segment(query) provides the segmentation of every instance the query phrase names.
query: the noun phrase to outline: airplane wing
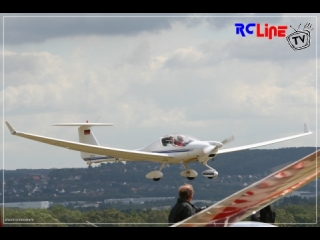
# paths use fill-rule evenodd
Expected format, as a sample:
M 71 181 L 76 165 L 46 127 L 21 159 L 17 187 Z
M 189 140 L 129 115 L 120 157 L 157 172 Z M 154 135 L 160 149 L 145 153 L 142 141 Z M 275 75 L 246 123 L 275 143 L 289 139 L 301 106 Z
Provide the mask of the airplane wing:
M 12 135 L 20 136 L 21 137 L 40 142 L 48 144 L 55 146 L 66 148 L 72 150 L 83 152 L 93 153 L 94 154 L 110 156 L 114 157 L 123 158 L 127 161 L 134 160 L 142 160 L 160 162 L 164 160 L 170 160 L 174 158 L 166 154 L 154 153 L 144 152 L 140 151 L 111 148 L 94 145 L 80 143 L 52 138 L 20 132 L 16 131 L 7 121 L 6 124 L 10 131 Z
M 252 144 L 248 145 L 241 146 L 232 148 L 222 149 L 217 152 L 217 154 L 232 152 L 237 151 L 248 149 L 256 148 L 259 147 L 269 145 L 280 142 L 296 138 L 302 137 L 313 133 L 309 130 L 309 129 L 308 125 L 305 122 L 304 127 L 304 133 L 291 136 L 277 139 L 272 140 L 259 143 Z
M 193 216 L 171 226 L 172 227 L 229 227 L 234 223 L 242 220 L 251 215 L 253 211 L 258 211 L 294 191 L 300 188 L 314 180 L 320 176 L 320 150 L 319 150 L 297 161 L 278 171 L 240 191 L 207 208 Z

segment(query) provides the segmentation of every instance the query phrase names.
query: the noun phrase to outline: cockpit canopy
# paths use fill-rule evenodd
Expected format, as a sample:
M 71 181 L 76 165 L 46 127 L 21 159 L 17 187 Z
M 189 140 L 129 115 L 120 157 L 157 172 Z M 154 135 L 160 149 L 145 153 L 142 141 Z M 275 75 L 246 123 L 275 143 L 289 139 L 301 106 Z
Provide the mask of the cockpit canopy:
M 162 145 L 165 146 L 185 146 L 191 142 L 199 139 L 194 138 L 194 137 L 182 134 L 167 134 L 161 138 Z

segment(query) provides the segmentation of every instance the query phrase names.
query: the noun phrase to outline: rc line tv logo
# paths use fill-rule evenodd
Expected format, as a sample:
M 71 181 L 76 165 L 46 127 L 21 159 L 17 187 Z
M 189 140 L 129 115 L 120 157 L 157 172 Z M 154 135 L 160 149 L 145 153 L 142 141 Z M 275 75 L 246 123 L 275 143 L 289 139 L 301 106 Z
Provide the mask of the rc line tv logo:
M 269 39 L 270 41 L 274 37 L 286 37 L 286 31 L 288 27 L 288 26 L 283 25 L 275 26 L 270 25 L 268 23 L 264 24 L 264 28 L 259 24 L 261 23 L 249 23 L 245 25 L 242 23 L 235 23 L 236 32 L 237 36 L 241 34 L 242 37 L 246 37 L 246 34 L 252 35 L 256 32 L 256 37 L 265 37 Z
M 307 22 L 304 27 L 303 30 L 299 30 L 301 23 L 296 31 L 292 26 L 289 26 L 295 30 L 295 31 L 286 37 L 286 31 L 289 27 L 284 25 L 275 26 L 265 23 L 263 28 L 260 23 L 250 23 L 246 24 L 240 23 L 235 23 L 236 35 L 241 35 L 242 37 L 246 37 L 246 34 L 251 35 L 256 34 L 256 37 L 263 37 L 267 38 L 271 40 L 275 37 L 284 38 L 285 36 L 290 46 L 294 50 L 300 50 L 306 48 L 310 46 L 311 38 L 310 33 L 313 29 L 311 24 Z

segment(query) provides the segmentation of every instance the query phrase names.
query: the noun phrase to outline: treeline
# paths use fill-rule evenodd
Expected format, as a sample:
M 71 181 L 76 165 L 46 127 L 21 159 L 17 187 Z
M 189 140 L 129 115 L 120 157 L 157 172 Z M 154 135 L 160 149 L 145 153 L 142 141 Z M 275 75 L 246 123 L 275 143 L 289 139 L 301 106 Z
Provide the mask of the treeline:
M 168 209 L 162 210 L 154 210 L 150 209 L 144 210 L 126 210 L 120 211 L 113 208 L 102 210 L 93 210 L 82 212 L 78 210 L 71 210 L 61 205 L 59 206 L 55 206 L 49 209 L 28 209 L 4 208 L 3 216 L 5 220 L 2 227 L 90 227 L 94 226 L 101 227 L 163 227 L 168 225 L 167 222 L 169 211 Z
M 90 227 L 94 226 L 101 227 L 167 227 L 167 221 L 170 209 L 155 210 L 149 209 L 144 210 L 140 209 L 132 210 L 117 210 L 113 208 L 109 208 L 102 210 L 92 210 L 86 211 L 72 210 L 60 205 L 56 205 L 48 209 L 26 209 L 26 210 L 10 208 L 4 208 L 3 214 L 5 221 L 3 225 L 5 227 L 49 227 Z M 320 210 L 316 206 L 315 199 L 311 200 L 305 201 L 299 205 L 293 205 L 289 199 L 286 203 L 282 202 L 283 206 L 278 204 L 273 207 L 276 213 L 276 221 L 275 225 L 281 227 L 320 227 Z
M 275 208 L 276 216 L 276 225 L 282 227 L 319 227 L 320 225 L 320 211 L 318 207 L 318 210 L 315 204 L 301 205 L 295 205 L 289 204 L 282 208 Z

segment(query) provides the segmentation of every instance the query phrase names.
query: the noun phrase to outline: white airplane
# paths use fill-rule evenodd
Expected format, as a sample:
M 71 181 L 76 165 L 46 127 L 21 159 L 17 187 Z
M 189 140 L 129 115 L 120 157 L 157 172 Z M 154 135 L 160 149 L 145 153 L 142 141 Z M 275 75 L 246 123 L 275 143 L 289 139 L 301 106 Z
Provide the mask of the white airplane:
M 130 150 L 106 147 L 100 146 L 93 133 L 90 127 L 97 126 L 112 126 L 113 123 L 87 123 L 62 123 L 52 125 L 54 126 L 78 126 L 79 142 L 81 143 L 40 136 L 16 131 L 7 121 L 6 124 L 12 134 L 18 136 L 40 142 L 81 152 L 81 157 L 89 166 L 93 163 L 111 162 L 122 161 L 149 161 L 161 163 L 160 169 L 147 173 L 146 178 L 156 181 L 160 180 L 163 176 L 162 169 L 166 164 L 183 164 L 187 169 L 181 172 L 181 176 L 186 177 L 191 181 L 199 174 L 194 170 L 189 168 L 187 164 L 198 161 L 209 169 L 204 171 L 203 170 L 202 175 L 210 179 L 218 177 L 218 172 L 207 164 L 209 160 L 214 158 L 218 154 L 250 149 L 272 144 L 312 134 L 307 124 L 304 124 L 304 133 L 268 141 L 238 147 L 223 149 L 219 149 L 225 144 L 233 140 L 233 136 L 222 141 L 201 141 L 191 136 L 180 134 L 168 134 L 158 139 L 149 145 L 143 148 L 135 150 Z

